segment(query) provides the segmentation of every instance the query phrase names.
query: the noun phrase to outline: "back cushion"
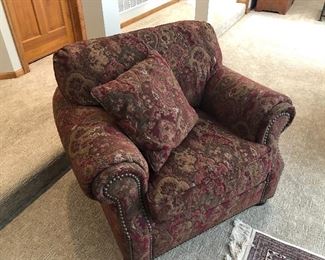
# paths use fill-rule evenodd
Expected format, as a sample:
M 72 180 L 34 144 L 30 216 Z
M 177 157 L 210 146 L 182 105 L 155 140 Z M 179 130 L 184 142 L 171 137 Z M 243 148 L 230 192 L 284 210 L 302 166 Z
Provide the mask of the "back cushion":
M 56 79 L 59 87 L 64 97 L 74 103 L 82 105 L 98 105 L 97 101 L 90 95 L 90 91 L 94 87 L 115 79 L 121 74 L 148 57 L 149 49 L 152 48 L 156 50 L 163 56 L 170 66 L 186 97 L 190 104 L 195 107 L 199 105 L 206 83 L 220 65 L 222 60 L 221 53 L 214 30 L 210 24 L 204 22 L 194 21 L 182 21 L 122 34 L 79 42 L 66 46 L 58 51 L 54 56 L 54 67 Z
M 94 87 L 115 79 L 121 74 L 139 62 L 145 59 L 148 55 L 148 46 L 131 34 L 121 34 L 110 37 L 106 37 L 79 42 L 66 46 L 55 53 L 53 58 L 55 75 L 59 87 L 64 97 L 74 103 L 82 105 L 96 105 L 98 104 L 90 94 L 91 89 Z
M 195 107 L 199 105 L 203 92 L 205 86 L 210 77 L 215 73 L 217 68 L 221 65 L 222 61 L 221 51 L 213 27 L 209 24 L 205 22 L 195 21 L 182 21 L 149 28 L 131 32 L 131 33 L 161 54 L 169 64 L 185 95 L 190 104 Z

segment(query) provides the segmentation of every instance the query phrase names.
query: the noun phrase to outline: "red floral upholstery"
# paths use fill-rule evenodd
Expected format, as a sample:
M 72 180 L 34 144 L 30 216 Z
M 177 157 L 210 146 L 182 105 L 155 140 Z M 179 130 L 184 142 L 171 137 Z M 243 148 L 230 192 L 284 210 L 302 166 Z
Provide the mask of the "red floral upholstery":
M 64 47 L 54 55 L 54 67 L 56 79 L 59 87 L 65 98 L 74 103 L 82 105 L 99 105 L 91 96 L 90 92 L 92 88 L 99 85 L 115 79 L 122 73 L 147 57 L 150 48 L 157 50 L 167 61 L 172 69 L 182 89 L 190 104 L 197 107 L 200 102 L 206 82 L 221 64 L 222 56 L 215 33 L 211 25 L 203 22 L 187 21 L 183 21 L 123 34 L 79 42 Z
M 234 197 L 256 186 L 265 180 L 272 166 L 272 159 L 269 147 L 246 141 L 232 134 L 214 120 L 201 113 L 200 120 L 192 130 L 185 140 L 172 152 L 170 157 L 160 171 L 150 178 L 149 189 L 147 194 L 148 198 L 150 211 L 154 219 L 158 221 L 166 221 L 176 217 L 184 217 L 192 211 L 216 207 L 230 197 Z
M 201 100 L 205 86 L 210 77 L 214 74 L 222 62 L 222 56 L 215 32 L 212 26 L 208 23 L 196 21 L 181 21 L 142 30 L 138 30 L 131 33 L 140 39 L 153 49 L 157 50 L 166 60 L 172 69 L 185 95 L 192 106 L 197 107 Z
M 203 110 L 214 116 L 216 120 L 233 131 L 237 135 L 250 141 L 262 143 L 265 133 L 266 128 L 273 117 L 286 113 L 288 121 L 286 127 L 292 122 L 295 114 L 295 110 L 289 97 L 272 90 L 245 77 L 223 66 L 222 66 L 214 76 L 208 82 L 204 93 L 204 97 L 201 106 Z
M 55 119 L 60 137 L 65 150 L 81 187 L 88 196 L 93 197 L 92 186 L 94 179 L 104 170 L 120 163 L 125 163 L 129 167 L 124 167 L 124 171 L 131 172 L 140 178 L 144 190 L 147 190 L 147 184 L 149 176 L 147 162 L 137 148 L 117 127 L 104 110 L 98 107 L 90 106 L 81 106 L 73 105 L 65 100 L 61 92 L 57 89 L 54 95 L 53 104 Z M 124 173 L 121 170 L 119 174 Z M 112 175 L 116 176 L 117 173 Z
M 91 96 L 89 91 L 94 87 L 114 79 L 122 73 L 147 57 L 149 49 L 141 40 L 130 34 L 125 35 L 118 35 L 79 42 L 64 47 L 54 54 L 53 60 L 56 79 L 61 92 L 67 100 L 80 105 L 99 105 Z
M 190 106 L 183 93 L 174 75 L 169 66 L 159 53 L 154 51 L 144 60 L 140 62 L 122 74 L 117 79 L 93 88 L 91 92 L 94 98 L 110 113 L 117 119 L 117 123 L 125 134 L 126 133 L 144 153 L 149 163 L 154 171 L 158 171 L 166 161 L 171 151 L 181 143 L 195 124 L 198 118 L 194 109 Z
M 168 221 L 160 223 L 153 223 L 152 229 L 153 241 L 153 255 L 158 256 L 186 241 L 190 238 L 194 237 L 227 219 L 260 202 L 260 199 L 264 192 L 265 183 L 263 183 L 243 193 L 233 197 L 225 198 L 224 202 L 218 206 L 213 208 L 201 208 L 190 212 L 184 217 L 176 217 Z
M 222 66 L 221 52 L 212 26 L 204 22 L 190 21 L 183 21 L 129 33 L 72 44 L 58 51 L 54 57 L 54 70 L 59 87 L 54 94 L 53 105 L 55 120 L 61 140 L 74 172 L 81 187 L 88 196 L 100 202 L 122 253 L 125 259 L 142 260 L 149 260 L 159 255 L 228 218 L 258 203 L 263 202 L 274 195 L 284 164 L 279 151 L 278 144 L 280 134 L 292 121 L 295 115 L 295 110 L 289 97 L 274 91 Z M 189 103 L 199 111 L 200 119 L 184 140 L 172 152 L 163 167 L 157 172 L 150 172 L 146 161 L 136 145 L 122 132 L 118 125 L 90 94 L 91 90 L 95 87 L 116 79 L 119 75 L 147 58 L 154 48 L 168 63 Z

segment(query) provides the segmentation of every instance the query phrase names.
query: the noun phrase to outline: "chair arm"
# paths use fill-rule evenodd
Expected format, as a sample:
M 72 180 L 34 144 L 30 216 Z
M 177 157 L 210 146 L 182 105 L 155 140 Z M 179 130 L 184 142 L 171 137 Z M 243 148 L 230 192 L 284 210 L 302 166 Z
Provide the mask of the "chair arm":
M 114 235 L 123 255 L 123 259 L 135 259 L 152 260 L 152 227 L 149 218 L 149 213 L 145 207 L 145 192 L 140 179 L 136 173 L 142 169 L 136 163 L 120 163 L 104 170 L 103 172 L 96 177 L 93 183 L 93 194 L 100 202 Z
M 289 97 L 272 90 L 241 75 L 225 67 L 223 67 L 211 78 L 207 84 L 200 107 L 208 113 L 214 116 L 216 120 L 220 122 L 237 135 L 249 141 L 270 145 L 277 140 L 280 134 L 292 121 L 295 115 L 295 110 Z
M 84 192 L 91 198 L 96 198 L 97 194 L 93 194 L 92 184 L 97 176 L 109 168 L 123 165 L 120 170 L 114 172 L 115 176 L 131 173 L 138 178 L 145 193 L 147 190 L 149 174 L 147 162 L 134 144 L 123 134 L 118 129 L 108 115 L 102 108 L 93 106 L 81 106 L 72 104 L 66 101 L 58 88 L 54 94 L 53 103 L 53 108 L 56 125 L 63 145 L 73 170 L 80 185 Z

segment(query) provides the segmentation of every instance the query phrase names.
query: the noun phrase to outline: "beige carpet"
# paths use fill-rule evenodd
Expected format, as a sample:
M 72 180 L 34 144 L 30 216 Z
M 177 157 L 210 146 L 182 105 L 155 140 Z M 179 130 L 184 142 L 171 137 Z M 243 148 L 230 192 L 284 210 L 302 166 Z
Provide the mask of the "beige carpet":
M 14 174 L 18 179 L 22 171 L 34 171 L 40 166 L 40 162 L 45 163 L 45 159 L 49 153 L 59 154 L 61 148 L 58 141 L 58 137 L 57 133 L 53 131 L 54 122 L 52 112 L 52 96 L 56 86 L 52 65 L 52 57 L 50 56 L 30 65 L 31 72 L 17 79 L 5 80 L 0 80 L 0 104 L 1 146 L 0 155 L 1 159 L 0 164 L 0 180 L 0 192 L 10 192 L 4 190 L 10 190 L 10 183 Z M 30 160 L 30 158 L 38 158 L 38 160 Z
M 168 7 L 163 9 L 156 13 L 138 21 L 122 29 L 122 31 L 126 32 L 135 30 L 147 27 L 156 26 L 161 24 L 173 22 L 183 20 L 193 20 L 195 16 L 195 0 L 181 0 L 181 1 Z M 220 36 L 224 33 L 243 17 L 245 14 L 245 5 L 237 2 L 237 0 L 211 0 L 209 6 L 208 22 L 211 23 L 215 30 L 217 35 Z
M 19 211 L 21 207 L 27 203 L 43 189 L 56 178 L 60 171 L 52 172 L 48 171 L 46 176 L 42 171 L 51 164 L 56 164 L 52 161 L 60 160 L 60 156 L 63 152 L 54 123 L 52 108 L 52 96 L 56 86 L 52 65 L 52 57 L 50 56 L 34 63 L 30 65 L 31 72 L 17 79 L 3 80 L 0 81 L 0 139 L 1 146 L 0 155 L 0 227 Z M 56 170 L 60 169 L 56 166 Z
M 69 172 L 58 181 L 51 189 L 46 192 L 8 225 L 0 231 L 0 259 L 8 260 L 43 259 L 104 259 L 121 259 L 120 254 L 113 238 L 109 227 L 99 205 L 90 200 L 82 193 L 72 172 Z
M 220 39 L 225 64 L 230 67 L 274 89 L 291 96 L 297 109 L 297 116 L 293 124 L 282 136 L 280 146 L 286 165 L 276 196 L 264 206 L 251 208 L 237 217 L 253 227 L 278 238 L 325 256 L 325 82 L 325 22 L 316 22 L 324 0 L 297 0 L 287 16 L 268 13 L 258 13 L 252 12 L 246 16 Z M 86 198 L 81 192 L 70 172 L 58 182 L 0 232 L 0 259 L 120 259 L 120 255 L 99 206 Z M 222 224 L 178 247 L 159 258 L 159 260 L 180 259 L 202 259 L 209 260 L 222 259 L 227 249 L 226 245 L 232 228 L 231 219 Z

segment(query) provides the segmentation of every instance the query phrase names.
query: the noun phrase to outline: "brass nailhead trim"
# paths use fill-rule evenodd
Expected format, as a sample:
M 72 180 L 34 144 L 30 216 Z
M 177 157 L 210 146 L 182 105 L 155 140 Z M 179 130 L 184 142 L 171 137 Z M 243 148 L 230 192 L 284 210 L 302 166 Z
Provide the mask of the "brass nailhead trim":
M 283 112 L 279 114 L 273 118 L 271 122 L 270 122 L 266 128 L 264 135 L 262 139 L 262 144 L 264 144 L 266 145 L 268 141 L 270 134 L 270 132 L 272 128 L 275 123 L 280 117 L 285 116 L 289 118 L 289 122 L 290 121 L 290 117 L 291 117 L 289 113 L 287 112 Z M 285 125 L 283 129 L 282 128 L 281 132 L 286 128 L 288 124 L 286 125 Z
M 148 217 L 144 208 L 142 188 L 141 183 L 139 179 L 135 174 L 128 173 L 113 177 L 104 187 L 103 192 L 104 196 L 113 201 L 117 206 L 122 227 L 127 240 L 128 240 L 129 247 L 131 255 L 131 259 L 133 259 L 132 243 L 129 231 L 125 221 L 125 218 L 123 214 L 123 210 L 119 199 L 109 194 L 108 190 L 110 185 L 117 181 L 127 177 L 132 178 L 136 181 L 139 196 L 140 194 L 141 209 L 144 215 L 150 234 L 152 231 L 152 227 Z M 262 140 L 262 143 L 266 145 L 269 138 L 270 132 L 272 127 L 279 118 L 283 116 L 287 116 L 290 120 L 290 114 L 286 112 L 282 112 L 275 117 L 268 125 Z M 153 235 L 149 234 L 150 244 L 150 258 L 151 260 L 153 255 L 152 250 L 152 236 Z M 268 176 L 267 178 L 266 185 L 269 183 Z M 287 125 L 285 125 L 281 132 L 285 129 Z M 265 188 L 263 192 L 263 198 L 264 196 Z
M 111 179 L 109 181 L 103 188 L 103 193 L 105 197 L 113 201 L 117 206 L 119 217 L 123 230 L 124 235 L 125 235 L 129 245 L 129 248 L 131 256 L 131 260 L 135 259 L 134 258 L 133 254 L 132 241 L 125 219 L 121 203 L 118 198 L 115 197 L 110 194 L 109 193 L 109 186 L 113 184 L 113 183 L 122 179 L 123 178 L 131 178 L 135 180 L 137 187 L 138 192 L 140 199 L 141 211 L 142 211 L 149 230 L 150 255 L 150 259 L 153 259 L 152 244 L 152 236 L 151 234 L 152 230 L 152 226 L 147 215 L 145 210 L 144 205 L 143 195 L 141 182 L 137 176 L 133 174 L 129 173 L 125 173 L 114 177 Z
M 291 117 L 289 113 L 287 112 L 282 112 L 273 118 L 273 119 L 268 125 L 266 129 L 262 140 L 262 144 L 266 145 L 268 141 L 270 134 L 270 132 L 272 128 L 275 123 L 280 117 L 285 116 L 289 118 L 289 120 L 287 124 L 285 125 L 281 131 L 282 133 L 287 126 L 289 122 Z M 264 197 L 266 192 L 266 189 L 270 182 L 271 177 L 270 176 L 271 172 L 269 172 L 265 181 L 265 186 L 262 193 L 261 200 L 259 201 L 263 202 L 264 201 Z

